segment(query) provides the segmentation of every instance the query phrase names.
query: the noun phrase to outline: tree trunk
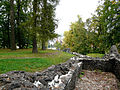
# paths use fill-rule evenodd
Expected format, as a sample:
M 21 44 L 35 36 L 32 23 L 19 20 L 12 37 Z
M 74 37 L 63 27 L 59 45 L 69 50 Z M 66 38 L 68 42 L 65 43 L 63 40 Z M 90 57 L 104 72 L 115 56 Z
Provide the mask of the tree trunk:
M 18 34 L 17 32 L 18 39 L 18 43 L 19 49 L 22 49 L 21 41 L 22 42 L 21 38 L 21 34 L 19 26 L 20 24 L 20 0 L 17 0 L 17 17 L 18 15 L 17 20 L 17 28 L 18 32 L 17 30 Z
M 10 50 L 10 35 L 9 24 L 9 13 L 8 16 L 8 27 L 7 25 L 8 30 L 7 35 L 8 33 L 8 47 Z
M 42 42 L 42 50 L 46 50 L 45 43 L 44 39 Z
M 37 11 L 37 0 L 34 0 L 33 5 L 33 13 L 34 23 L 33 28 L 34 26 L 33 37 L 33 48 L 32 53 L 38 53 L 37 46 L 36 33 L 36 25 L 37 19 L 36 15 Z
M 47 8 L 47 0 L 43 0 L 43 16 L 42 21 L 43 19 L 43 25 L 41 27 L 43 31 L 42 30 L 43 38 L 41 39 L 44 39 L 45 35 L 44 37 L 45 31 L 45 27 L 48 27 L 46 26 L 46 22 L 47 16 L 46 18 L 47 14 L 47 10 L 46 12 Z M 42 50 L 46 50 L 45 44 L 45 40 L 42 40 Z
M 2 40 L 3 38 L 3 42 L 2 45 L 5 50 L 6 44 L 5 45 L 6 42 L 4 35 L 5 37 L 6 33 L 5 35 L 5 30 L 2 30 L 3 36 Z
M 33 48 L 32 53 L 38 53 L 37 46 L 37 41 L 35 36 L 33 39 Z
M 11 30 L 11 50 L 16 50 L 15 39 L 14 26 L 14 0 L 10 0 L 10 4 L 11 8 L 10 13 L 10 18 Z

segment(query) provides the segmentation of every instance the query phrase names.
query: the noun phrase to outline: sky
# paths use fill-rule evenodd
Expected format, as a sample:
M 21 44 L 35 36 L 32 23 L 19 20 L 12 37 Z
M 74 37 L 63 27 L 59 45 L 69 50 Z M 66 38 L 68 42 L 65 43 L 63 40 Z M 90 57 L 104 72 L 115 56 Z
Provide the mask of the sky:
M 77 21 L 77 15 L 80 15 L 82 18 L 84 22 L 86 19 L 91 17 L 91 13 L 94 13 L 98 5 L 98 1 L 100 0 L 60 0 L 60 2 L 58 6 L 56 8 L 56 17 L 59 21 L 58 22 L 58 28 L 54 31 L 57 33 L 62 36 L 63 36 L 64 32 L 64 31 L 68 31 L 70 28 L 71 22 L 73 22 Z

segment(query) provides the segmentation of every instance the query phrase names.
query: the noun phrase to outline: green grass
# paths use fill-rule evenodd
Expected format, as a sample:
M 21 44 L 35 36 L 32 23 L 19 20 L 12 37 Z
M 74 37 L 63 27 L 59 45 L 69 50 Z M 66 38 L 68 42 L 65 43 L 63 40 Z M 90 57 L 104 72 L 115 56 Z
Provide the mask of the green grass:
M 87 54 L 87 56 L 94 57 L 103 57 L 104 55 L 105 54 L 93 53 L 89 53 L 91 54 Z
M 18 58 L 31 57 L 40 57 L 44 55 L 42 54 L 46 54 L 44 56 L 51 53 L 56 53 L 56 51 L 52 50 L 40 50 L 40 48 L 38 54 L 34 54 L 32 53 L 32 49 L 22 49 L 14 51 L 12 51 L 9 49 L 0 49 L 0 59 L 5 59 L 14 58 Z
M 47 68 L 52 65 L 54 65 L 65 62 L 66 61 L 73 56 L 74 55 L 72 55 L 68 53 L 52 50 L 39 50 L 39 53 L 37 54 L 33 54 L 31 53 L 31 49 L 27 49 L 12 51 L 8 49 L 4 50 L 5 49 L 0 49 L 0 73 L 5 73 L 9 71 L 23 71 L 32 72 L 41 71 Z

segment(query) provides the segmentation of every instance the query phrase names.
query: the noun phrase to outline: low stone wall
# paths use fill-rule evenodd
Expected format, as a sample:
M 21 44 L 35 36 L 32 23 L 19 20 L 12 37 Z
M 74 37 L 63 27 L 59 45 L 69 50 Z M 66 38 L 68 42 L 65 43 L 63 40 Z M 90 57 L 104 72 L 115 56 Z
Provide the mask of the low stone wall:
M 62 64 L 54 65 L 45 70 L 41 72 L 30 73 L 22 71 L 12 71 L 5 74 L 1 74 L 0 77 L 0 90 L 73 90 L 75 86 L 75 84 L 82 69 L 82 62 L 78 62 L 75 60 L 71 59 L 67 61 L 68 62 Z
M 110 50 L 109 57 L 110 63 L 111 61 L 113 65 L 112 66 L 112 70 L 113 68 L 112 72 L 115 74 L 119 81 L 120 81 L 120 54 L 119 54 L 117 49 L 115 45 L 113 46 L 112 46 Z
M 0 77 L 0 90 L 74 90 L 76 82 L 80 73 L 81 73 L 82 69 L 90 70 L 94 70 L 98 69 L 107 72 L 111 72 L 115 74 L 119 81 L 120 81 L 120 56 L 115 45 L 111 49 L 109 54 L 107 54 L 102 58 L 95 58 L 83 55 L 73 52 L 74 56 L 75 54 L 76 56 L 71 58 L 71 59 L 66 62 L 62 64 L 54 65 L 45 70 L 41 72 L 29 73 L 30 72 L 18 71 L 12 71 L 5 74 L 1 74 Z
M 83 55 L 75 53 L 72 54 L 77 55 L 77 56 L 73 58 L 79 62 L 83 62 L 82 69 L 89 70 L 98 70 L 96 69 L 101 70 L 105 72 L 108 72 L 112 70 L 111 66 L 112 68 L 112 63 L 109 62 L 109 59 L 101 58 L 96 58 L 98 57 L 95 58 Z
M 119 81 L 120 81 L 120 54 L 119 54 L 117 49 L 115 45 L 113 45 L 110 50 L 109 54 L 107 54 L 102 58 L 96 58 L 98 57 L 95 58 L 83 55 L 73 52 L 74 56 L 75 55 L 77 56 L 72 59 L 79 61 L 77 62 L 83 62 L 82 69 L 91 70 L 97 70 L 97 69 L 107 72 L 113 72 L 111 73 L 115 74 Z
M 120 82 L 120 60 L 116 60 L 114 65 L 114 69 L 113 72 L 119 80 Z
M 108 55 L 109 62 L 112 66 L 111 67 L 110 73 L 111 71 L 114 75 L 115 74 L 119 81 L 120 81 L 120 54 L 119 54 L 117 49 L 115 45 L 113 45 L 110 50 L 109 54 Z

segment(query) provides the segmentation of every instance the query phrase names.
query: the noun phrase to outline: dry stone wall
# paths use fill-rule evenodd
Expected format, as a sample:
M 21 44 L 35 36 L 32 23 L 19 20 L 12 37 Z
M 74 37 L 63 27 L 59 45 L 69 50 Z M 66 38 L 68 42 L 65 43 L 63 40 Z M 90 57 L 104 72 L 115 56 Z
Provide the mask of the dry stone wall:
M 113 45 L 110 50 L 109 57 L 109 59 L 112 64 L 112 71 L 116 76 L 119 80 L 120 82 L 120 54 L 119 54 L 117 49 L 115 45 Z
M 83 55 L 73 52 L 74 55 L 76 55 L 76 57 L 74 57 L 74 60 L 78 60 L 76 61 L 81 62 L 83 63 L 82 68 L 82 69 L 91 70 L 97 70 L 97 69 L 107 72 L 113 72 L 111 73 L 115 74 L 119 81 L 120 81 L 120 54 L 119 54 L 117 49 L 115 45 L 114 44 L 111 48 L 109 53 L 104 55 L 104 57 L 102 58 L 96 58 L 98 57 L 95 58 Z
M 66 62 L 62 64 L 54 65 L 45 70 L 41 72 L 29 73 L 30 72 L 20 71 L 11 71 L 7 73 L 3 74 L 0 75 L 0 90 L 72 90 L 75 88 L 76 82 L 80 73 L 81 73 L 82 69 L 93 70 L 94 70 L 98 69 L 103 71 L 110 72 L 114 73 L 119 80 L 120 82 L 120 56 L 117 50 L 116 46 L 112 46 L 110 51 L 108 55 L 107 53 L 103 58 L 95 58 L 83 55 L 73 52 L 72 54 L 76 55 Z
M 0 90 L 73 90 L 75 86 L 75 84 L 78 78 L 78 74 L 79 76 L 81 69 L 82 71 L 82 62 L 77 62 L 79 61 L 73 60 L 71 57 L 71 59 L 66 62 L 66 63 L 55 65 L 52 66 L 42 72 L 38 72 L 32 73 L 21 71 L 12 71 L 5 74 L 1 74 L 0 77 Z

